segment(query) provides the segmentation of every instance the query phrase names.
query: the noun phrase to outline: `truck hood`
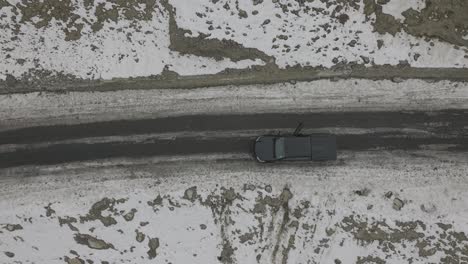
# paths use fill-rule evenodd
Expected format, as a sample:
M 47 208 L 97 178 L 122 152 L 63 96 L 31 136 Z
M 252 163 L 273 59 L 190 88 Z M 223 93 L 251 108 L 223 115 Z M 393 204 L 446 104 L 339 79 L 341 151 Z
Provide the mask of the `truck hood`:
M 267 136 L 258 137 L 255 143 L 255 155 L 257 159 L 258 160 L 262 162 L 263 161 L 271 161 L 275 160 L 274 153 L 274 137 Z

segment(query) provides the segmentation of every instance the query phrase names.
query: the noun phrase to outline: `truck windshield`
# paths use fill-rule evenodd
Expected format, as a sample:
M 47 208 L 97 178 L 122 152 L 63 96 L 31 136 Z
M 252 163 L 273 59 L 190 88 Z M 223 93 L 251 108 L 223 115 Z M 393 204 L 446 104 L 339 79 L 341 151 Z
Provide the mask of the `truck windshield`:
M 283 159 L 285 157 L 285 153 L 284 138 L 279 138 L 275 139 L 275 158 L 278 159 Z

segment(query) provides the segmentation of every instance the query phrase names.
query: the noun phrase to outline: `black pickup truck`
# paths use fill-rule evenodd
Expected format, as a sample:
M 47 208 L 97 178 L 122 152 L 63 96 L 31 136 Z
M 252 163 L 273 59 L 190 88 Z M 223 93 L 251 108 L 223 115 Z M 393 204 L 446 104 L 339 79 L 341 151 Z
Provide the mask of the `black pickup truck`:
M 258 162 L 270 162 L 282 160 L 289 161 L 308 160 L 317 161 L 336 160 L 337 156 L 336 145 L 336 137 L 333 135 L 315 134 L 317 135 L 299 136 L 295 135 L 289 136 L 261 136 L 256 139 L 254 147 L 254 155 Z

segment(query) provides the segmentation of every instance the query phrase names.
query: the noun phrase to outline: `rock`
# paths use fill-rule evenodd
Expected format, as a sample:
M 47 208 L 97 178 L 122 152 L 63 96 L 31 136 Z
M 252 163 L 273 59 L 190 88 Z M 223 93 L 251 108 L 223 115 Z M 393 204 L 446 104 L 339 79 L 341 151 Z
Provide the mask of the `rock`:
M 194 186 L 190 188 L 186 190 L 185 190 L 183 198 L 188 200 L 192 202 L 194 202 L 197 198 L 197 188 L 198 187 Z
M 327 235 L 328 236 L 332 236 L 336 231 L 332 228 L 326 228 L 325 231 Z
M 421 204 L 420 208 L 421 208 L 422 211 L 426 213 L 434 213 L 437 209 L 435 205 L 431 203 L 427 204 Z
M 347 45 L 351 47 L 355 47 L 357 43 L 357 41 L 355 40 L 351 40 Z
M 50 203 L 45 207 L 43 208 L 46 209 L 46 216 L 49 217 L 56 213 L 55 210 L 54 211 L 51 207 L 52 204 Z
M 158 206 L 162 206 L 163 202 L 163 199 L 159 194 L 154 200 L 150 201 L 147 202 L 148 205 L 153 207 Z
M 364 56 L 360 56 L 364 63 L 366 64 L 370 63 L 370 59 L 368 57 Z
M 156 249 L 158 248 L 160 244 L 159 243 L 159 239 L 157 238 L 151 238 L 148 243 L 149 251 L 147 253 L 149 257 L 149 259 L 152 259 L 156 257 L 157 255 Z
M 144 241 L 145 237 L 145 233 L 144 235 L 143 233 L 138 231 L 139 230 L 135 230 L 136 234 L 136 241 L 140 243 Z
M 11 232 L 18 230 L 22 230 L 24 228 L 19 224 L 7 224 L 5 227 L 5 229 Z
M 3 253 L 5 254 L 5 255 L 10 258 L 12 258 L 16 255 L 14 253 L 7 251 Z
M 117 221 L 111 216 L 107 216 L 105 217 L 101 217 L 100 219 L 104 226 L 108 227 L 109 226 L 117 224 Z
M 7 84 L 7 86 L 15 86 L 18 82 L 18 81 L 13 75 L 7 74 L 6 73 L 6 78 L 5 80 Z
M 265 190 L 266 192 L 271 193 L 272 191 L 272 187 L 270 185 L 266 185 L 268 186 L 265 186 Z
M 362 188 L 364 189 L 354 191 L 355 194 L 361 196 L 368 196 L 370 192 L 370 189 L 366 188 Z
M 72 259 L 68 259 L 67 262 L 69 264 L 86 264 L 84 263 L 86 262 L 81 259 L 77 257 L 76 257 Z
M 264 26 L 270 23 L 272 21 L 270 19 L 266 19 L 266 21 L 265 19 L 261 25 Z
M 238 14 L 240 18 L 247 18 L 248 16 L 247 12 L 244 10 L 239 10 L 239 13 Z
M 244 184 L 244 189 L 243 187 L 244 191 L 251 190 L 249 191 L 253 191 L 255 190 L 255 186 L 251 184 Z
M 404 203 L 401 199 L 397 198 L 396 197 L 393 201 L 393 209 L 397 210 L 401 210 L 404 205 Z
M 200 227 L 203 231 L 204 230 L 208 227 L 204 224 L 201 224 Z
M 134 215 L 136 211 L 136 209 L 130 209 L 132 210 L 123 216 L 126 221 L 132 221 L 134 217 Z
M 392 197 L 393 193 L 394 192 L 388 191 L 387 194 L 386 192 L 384 196 L 389 199 Z
M 234 201 L 237 197 L 237 195 L 234 189 L 232 188 L 229 189 L 224 191 L 223 196 L 228 202 L 230 202 Z
M 97 238 L 86 234 L 76 234 L 74 237 L 75 241 L 79 244 L 85 245 L 92 249 L 103 250 L 111 248 L 114 248 L 112 244 L 108 243 L 107 243 L 103 240 Z
M 263 3 L 263 0 L 253 0 L 253 5 L 257 5 Z
M 349 19 L 349 16 L 346 14 L 341 14 L 337 17 L 339 22 L 344 25 Z
M 384 43 L 384 41 L 382 40 L 377 40 L 377 45 L 378 49 L 381 49 L 383 47 Z
M 387 4 L 390 0 L 377 0 L 377 4 L 382 5 L 383 5 Z

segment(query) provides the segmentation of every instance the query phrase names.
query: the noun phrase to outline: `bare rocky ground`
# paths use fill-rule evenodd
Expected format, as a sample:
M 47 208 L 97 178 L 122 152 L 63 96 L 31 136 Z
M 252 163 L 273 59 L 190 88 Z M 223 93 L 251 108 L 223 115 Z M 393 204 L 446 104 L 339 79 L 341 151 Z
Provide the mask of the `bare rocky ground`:
M 246 1 L 212 0 L 174 1 L 170 0 L 116 1 L 87 0 L 37 1 L 0 0 L 0 131 L 44 125 L 74 124 L 125 119 L 157 118 L 197 114 L 299 113 L 349 111 L 424 111 L 468 108 L 468 48 L 468 2 L 461 0 L 402 1 L 396 0 L 311 1 L 261 0 Z M 208 156 L 102 160 L 53 166 L 27 166 L 0 170 L 0 263 L 11 263 L 384 263 L 468 263 L 467 153 L 439 150 L 429 147 L 416 151 L 387 151 L 339 152 L 339 161 L 321 164 L 298 163 L 261 166 L 244 155 L 226 153 Z M 32 147 L 5 144 L 0 150 Z

